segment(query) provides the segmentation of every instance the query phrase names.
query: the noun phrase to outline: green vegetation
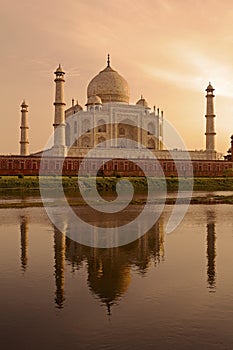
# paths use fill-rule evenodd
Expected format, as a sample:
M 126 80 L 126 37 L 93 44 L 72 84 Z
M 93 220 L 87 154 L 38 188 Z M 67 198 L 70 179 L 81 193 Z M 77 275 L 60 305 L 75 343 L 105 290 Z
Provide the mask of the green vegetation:
M 196 191 L 229 191 L 233 190 L 233 178 L 229 177 L 214 178 L 210 177 L 208 178 L 194 178 L 193 181 L 193 190 Z M 168 191 L 177 191 L 178 189 L 178 179 L 176 178 L 168 178 L 166 179 L 167 183 Z M 187 178 L 180 178 L 180 183 L 182 190 L 189 189 L 190 187 L 190 183 L 191 179 Z
M 0 208 L 40 207 L 44 205 L 40 199 L 39 178 L 35 176 L 34 177 L 28 176 L 20 177 L 16 176 L 6 177 L 1 176 L 0 179 L 0 195 L 2 199 L 17 198 L 27 198 L 27 201 L 9 202 L 0 203 Z M 133 198 L 130 204 L 146 204 L 147 182 L 146 178 L 133 177 L 129 178 L 109 177 L 105 178 L 99 176 L 96 180 L 98 190 L 104 197 L 110 195 L 111 201 L 116 194 L 116 185 L 118 181 L 122 180 L 126 190 L 130 183 L 123 180 L 129 180 L 132 184 L 134 188 L 134 193 L 140 195 Z M 222 178 L 197 178 L 193 180 L 194 186 L 194 191 L 203 191 L 207 192 L 220 191 L 233 191 L 233 177 L 224 177 Z M 85 202 L 80 195 L 78 179 L 77 176 L 62 178 L 63 187 L 69 203 L 74 206 L 85 205 Z M 217 203 L 233 204 L 233 195 L 226 195 L 218 196 L 210 193 L 205 196 L 200 196 L 196 192 L 191 201 L 192 204 L 219 204 Z M 57 205 L 55 198 L 57 193 L 58 183 L 62 179 L 55 176 L 42 177 L 42 185 L 46 190 L 47 195 L 54 199 L 49 205 Z M 166 178 L 166 183 L 168 192 L 177 192 L 179 183 L 182 191 L 189 190 L 193 179 L 186 178 L 182 178 L 178 183 L 178 179 L 174 177 Z M 85 191 L 89 191 L 95 184 L 95 178 L 91 177 L 80 177 L 81 186 Z M 159 192 L 164 186 L 164 180 L 159 178 L 150 178 L 154 189 Z M 165 200 L 167 204 L 174 204 L 176 201 L 176 193 Z M 185 196 L 178 202 L 183 203 L 188 202 Z M 38 197 L 39 201 L 30 201 L 30 197 Z
M 15 194 L 15 192 L 22 194 L 22 193 L 33 194 L 39 193 L 39 177 L 35 176 L 26 176 L 22 177 L 14 176 L 2 176 L 0 179 L 0 194 Z M 120 180 L 129 180 L 133 185 L 136 192 L 141 193 L 147 192 L 147 182 L 146 178 L 138 177 L 121 178 L 117 177 L 97 177 L 96 184 L 97 182 L 97 189 L 101 192 L 115 192 L 117 182 Z M 195 178 L 193 181 L 194 187 L 194 191 L 229 191 L 233 190 L 233 177 L 224 177 L 220 178 Z M 187 178 L 181 178 L 180 181 L 175 177 L 166 178 L 167 190 L 170 192 L 177 191 L 180 184 L 181 190 L 189 190 L 193 179 Z M 62 178 L 63 186 L 65 192 L 70 192 L 79 194 L 79 186 L 77 176 Z M 60 179 L 58 176 L 51 176 L 49 177 L 42 177 L 42 183 L 43 187 L 49 190 L 55 190 Z M 86 190 L 90 189 L 95 183 L 95 178 L 91 177 L 84 177 L 80 179 L 83 187 Z M 157 190 L 162 189 L 164 184 L 163 179 L 157 178 L 149 178 Z M 128 186 L 127 181 L 124 181 L 124 186 Z

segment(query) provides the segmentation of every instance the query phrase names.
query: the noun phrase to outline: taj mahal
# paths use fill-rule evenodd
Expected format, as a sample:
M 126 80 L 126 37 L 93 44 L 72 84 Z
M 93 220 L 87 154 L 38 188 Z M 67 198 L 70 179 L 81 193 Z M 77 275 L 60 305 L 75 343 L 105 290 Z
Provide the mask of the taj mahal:
M 159 159 L 171 159 L 171 155 L 169 151 L 164 145 L 164 113 L 154 106 L 151 108 L 143 95 L 134 105 L 130 101 L 130 91 L 128 83 L 116 70 L 111 67 L 110 58 L 108 54 L 106 67 L 97 74 L 89 83 L 87 89 L 87 101 L 85 107 L 72 100 L 71 106 L 66 110 L 65 95 L 65 72 L 60 64 L 55 72 L 55 91 L 54 114 L 54 138 L 52 148 L 30 154 L 29 147 L 28 106 L 24 100 L 21 106 L 21 123 L 20 156 L 36 156 L 40 157 L 43 152 L 57 156 L 82 157 L 86 155 L 89 150 L 95 148 L 98 153 L 98 157 L 115 156 L 120 157 L 123 149 L 129 158 L 145 158 L 145 149 L 149 150 Z M 217 160 L 217 153 L 215 147 L 215 138 L 214 89 L 210 83 L 206 89 L 206 130 L 205 134 L 206 140 L 206 146 L 204 151 L 189 151 L 190 159 L 195 160 Z M 184 150 L 173 150 L 172 158 L 184 159 Z

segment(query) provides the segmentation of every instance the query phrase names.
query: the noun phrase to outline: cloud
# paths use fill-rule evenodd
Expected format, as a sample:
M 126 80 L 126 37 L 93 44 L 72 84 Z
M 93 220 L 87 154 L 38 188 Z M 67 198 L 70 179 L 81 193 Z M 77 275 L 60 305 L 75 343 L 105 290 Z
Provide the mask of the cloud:
M 198 90 L 203 89 L 203 85 L 207 84 L 210 80 L 218 91 L 218 95 L 226 97 L 233 97 L 233 86 L 232 82 L 233 72 L 233 67 L 221 60 L 214 59 L 196 48 L 187 44 L 182 44 L 174 43 L 162 54 L 167 56 L 167 60 L 165 64 L 159 65 L 153 65 L 141 64 L 141 68 L 146 74 L 173 84 L 181 88 L 193 90 Z

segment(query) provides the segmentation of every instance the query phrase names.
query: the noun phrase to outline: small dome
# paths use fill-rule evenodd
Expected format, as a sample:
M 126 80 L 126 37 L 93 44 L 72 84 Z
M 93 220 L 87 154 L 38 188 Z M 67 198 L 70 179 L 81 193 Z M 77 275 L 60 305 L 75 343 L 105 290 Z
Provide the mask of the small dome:
M 98 105 L 102 104 L 101 98 L 100 97 L 96 95 L 93 95 L 89 97 L 88 98 L 86 105 Z
M 79 103 L 77 99 L 76 103 L 75 107 L 74 105 L 75 111 L 80 111 L 84 109 L 82 107 Z
M 207 87 L 206 91 L 214 91 L 215 90 L 209 81 L 209 85 Z
M 136 105 L 140 105 L 144 107 L 145 108 L 149 108 L 148 102 L 143 98 L 143 96 L 140 97 L 142 98 L 138 100 L 136 104 Z
M 62 67 L 60 63 L 54 74 L 65 74 L 65 72 L 64 72 Z
M 24 99 L 21 105 L 21 107 L 28 107 L 27 103 L 26 103 L 25 99 Z
M 108 56 L 107 67 L 91 80 L 88 86 L 87 91 L 87 97 L 89 98 L 90 96 L 97 95 L 100 97 L 103 103 L 112 102 L 120 102 L 129 103 L 129 87 L 127 81 L 117 72 L 111 68 L 110 63 L 109 54 Z

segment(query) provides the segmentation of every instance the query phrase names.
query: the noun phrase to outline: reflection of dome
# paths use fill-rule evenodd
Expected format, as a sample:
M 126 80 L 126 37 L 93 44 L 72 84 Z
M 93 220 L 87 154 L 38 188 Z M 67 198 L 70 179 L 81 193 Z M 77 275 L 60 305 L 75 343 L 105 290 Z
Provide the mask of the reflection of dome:
M 88 98 L 86 105 L 98 105 L 102 104 L 101 98 L 100 97 L 96 95 L 93 95 L 89 97 Z
M 105 258 L 96 260 L 94 265 L 89 266 L 88 277 L 89 286 L 92 291 L 100 298 L 102 302 L 113 305 L 127 290 L 130 283 L 130 267 L 122 265 L 118 266 L 116 262 L 110 261 Z
M 88 86 L 87 91 L 87 97 L 89 98 L 90 96 L 97 95 L 100 97 L 103 103 L 110 102 L 120 102 L 129 103 L 129 87 L 127 81 L 120 75 L 116 71 L 111 68 L 110 64 L 109 55 L 108 58 L 107 67 L 103 70 L 96 76 L 92 79 Z
M 66 238 L 66 258 L 71 264 L 73 268 L 84 268 L 84 262 L 87 263 L 87 269 L 88 277 L 87 282 L 91 293 L 107 306 L 108 314 L 111 315 L 111 306 L 118 304 L 118 301 L 121 299 L 128 289 L 131 281 L 131 268 L 136 268 L 139 273 L 143 275 L 147 272 L 151 262 L 155 264 L 159 263 L 164 256 L 162 223 L 160 228 L 160 226 L 157 222 L 145 235 L 138 240 L 121 247 L 104 250 L 100 248 L 93 248 L 81 245 L 67 237 Z
M 140 97 L 142 98 L 138 100 L 136 104 L 136 105 L 140 105 L 146 108 L 149 108 L 148 103 L 143 97 L 143 96 Z

